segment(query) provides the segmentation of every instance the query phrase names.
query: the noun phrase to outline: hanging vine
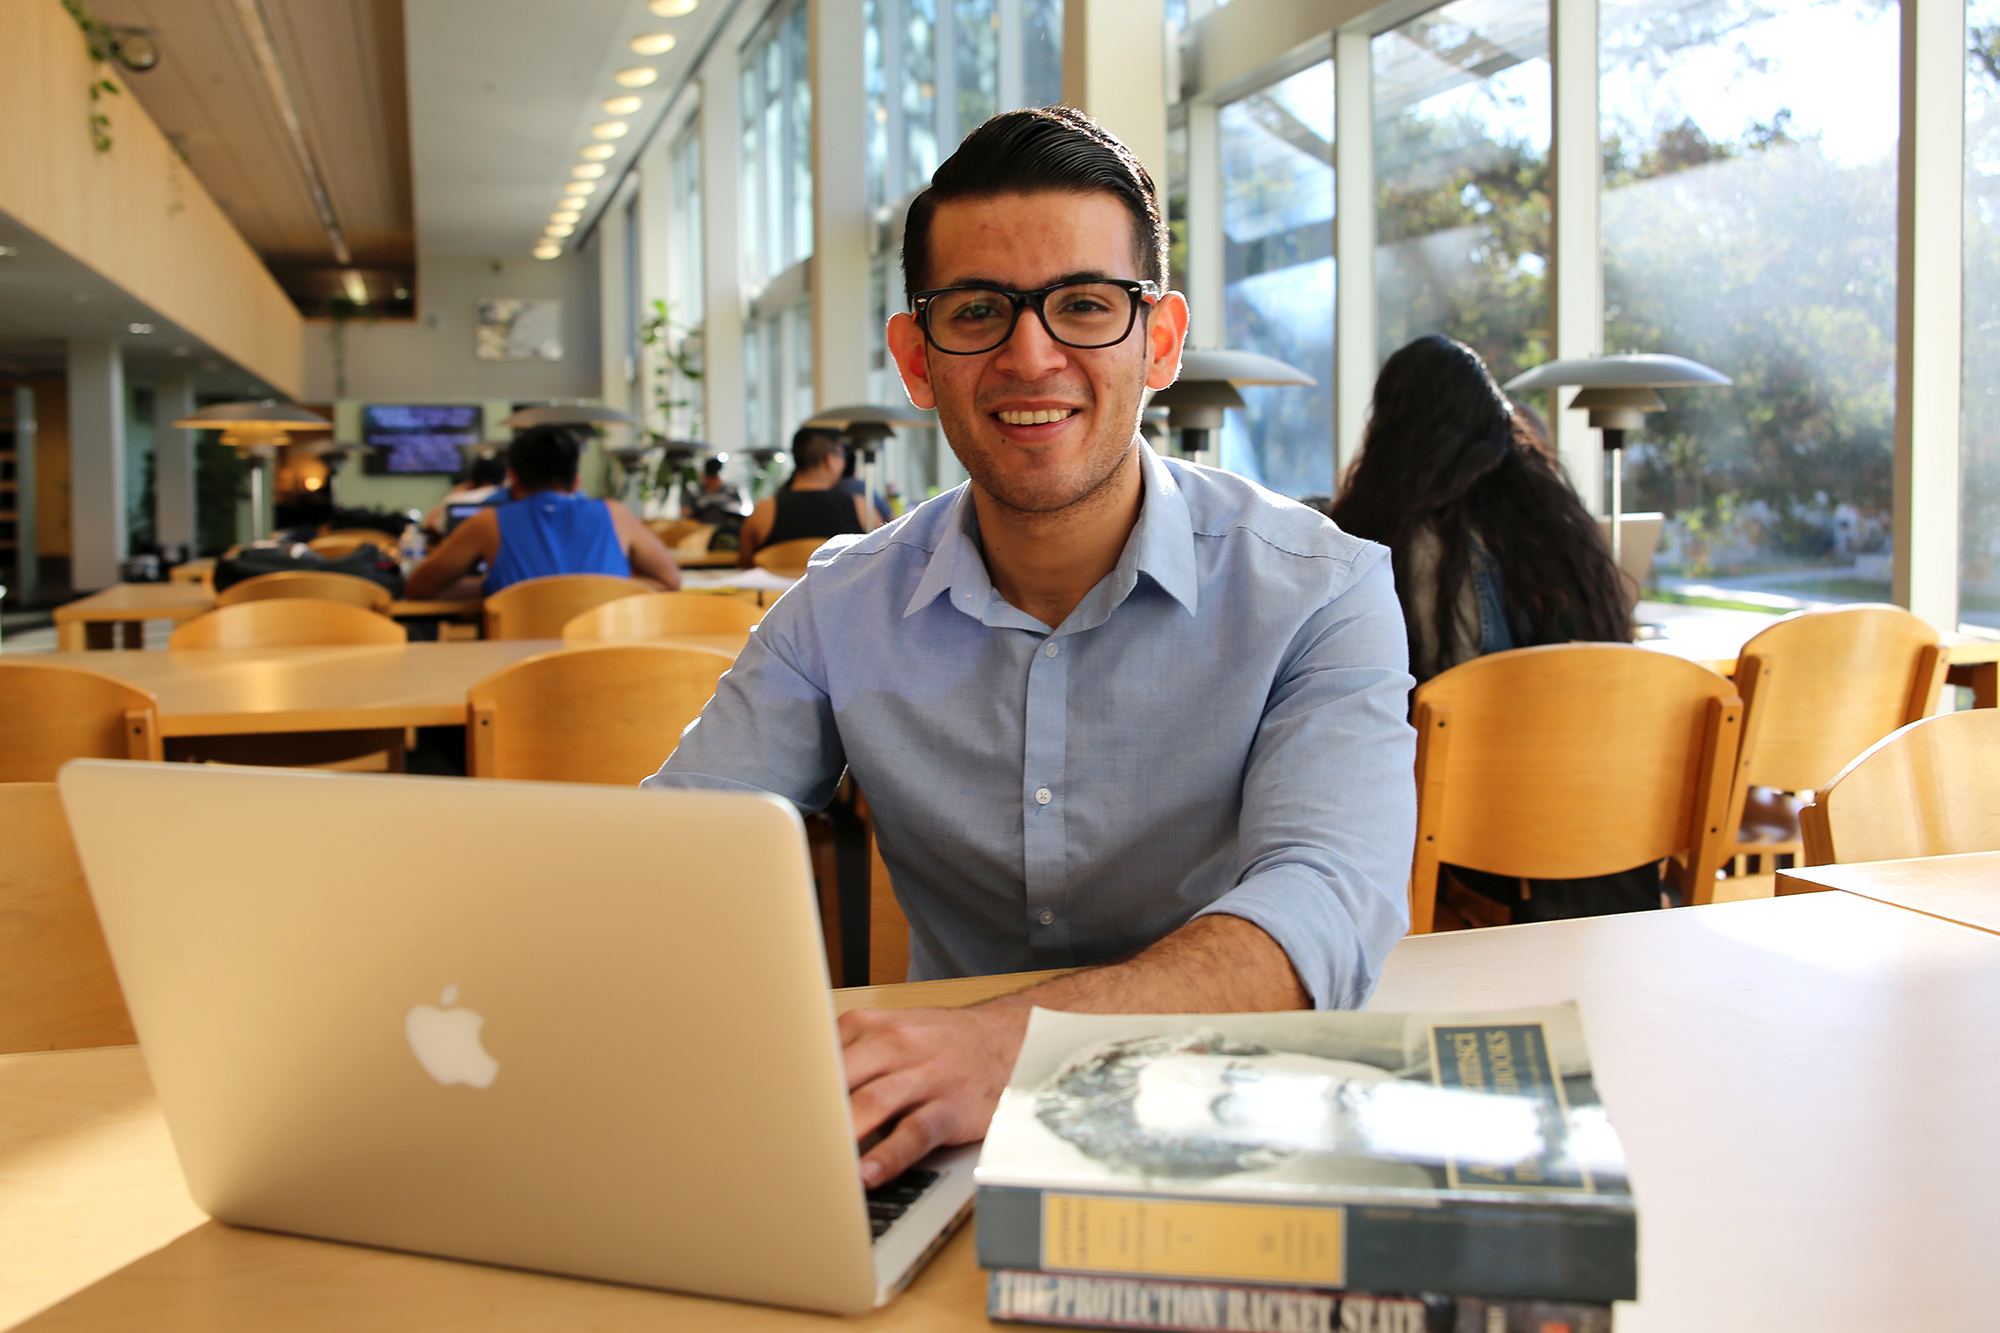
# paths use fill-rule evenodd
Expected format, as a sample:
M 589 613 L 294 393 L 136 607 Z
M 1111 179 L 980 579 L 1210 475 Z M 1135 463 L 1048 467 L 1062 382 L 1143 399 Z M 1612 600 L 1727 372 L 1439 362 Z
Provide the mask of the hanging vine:
M 81 0 L 62 0 L 63 5 L 83 34 L 88 52 L 93 62 L 92 78 L 88 86 L 90 101 L 89 128 L 95 152 L 107 154 L 112 147 L 109 118 L 102 105 L 103 97 L 120 95 L 120 87 L 105 74 L 105 66 L 114 56 L 116 37 L 112 29 L 93 15 Z

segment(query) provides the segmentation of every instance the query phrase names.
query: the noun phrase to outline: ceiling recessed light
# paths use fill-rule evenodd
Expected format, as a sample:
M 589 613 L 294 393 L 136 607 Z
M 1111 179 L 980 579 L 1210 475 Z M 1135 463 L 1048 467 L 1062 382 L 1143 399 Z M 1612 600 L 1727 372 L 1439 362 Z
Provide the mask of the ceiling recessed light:
M 658 56 L 663 55 L 674 49 L 677 43 L 674 35 L 669 33 L 655 33 L 635 37 L 630 44 L 630 49 L 635 53 L 642 56 Z
M 150 323 L 138 322 L 128 324 L 128 334 L 141 335 L 151 334 L 154 330 L 154 326 Z
M 601 162 L 614 156 L 617 150 L 613 145 L 600 143 L 584 146 L 578 155 L 586 161 Z
M 629 125 L 623 121 L 610 121 L 599 123 L 591 127 L 591 133 L 593 137 L 604 140 L 616 139 L 623 136 L 629 132 Z
M 534 247 L 532 253 L 535 258 L 543 260 L 551 260 L 560 256 L 562 252 L 562 247 L 552 241 L 545 241 Z
M 580 212 L 569 209 L 562 209 L 551 214 L 550 222 L 561 225 L 572 225 L 580 220 Z
M 601 105 L 606 113 L 616 116 L 626 116 L 637 112 L 643 103 L 639 96 L 620 96 L 604 100 Z
M 567 195 L 580 196 L 586 196 L 593 193 L 597 187 L 594 182 L 582 181 L 572 181 L 564 186 L 563 193 Z
M 553 238 L 563 238 L 573 234 L 575 229 L 573 225 L 567 224 L 552 223 L 544 228 L 544 235 Z
M 185 357 L 191 355 L 191 349 L 185 346 L 178 346 L 172 349 L 172 355 L 179 357 Z
M 657 69 L 647 66 L 641 66 L 620 70 L 613 75 L 614 80 L 619 86 L 629 88 L 639 88 L 648 86 L 655 82 L 659 76 Z
M 582 163 L 572 168 L 572 177 L 579 180 L 596 180 L 606 175 L 606 168 L 600 163 Z
M 14 258 L 20 253 L 17 247 L 0 245 L 0 258 Z
M 663 18 L 674 18 L 684 16 L 694 11 L 698 6 L 698 0 L 649 0 L 648 8 L 656 15 Z

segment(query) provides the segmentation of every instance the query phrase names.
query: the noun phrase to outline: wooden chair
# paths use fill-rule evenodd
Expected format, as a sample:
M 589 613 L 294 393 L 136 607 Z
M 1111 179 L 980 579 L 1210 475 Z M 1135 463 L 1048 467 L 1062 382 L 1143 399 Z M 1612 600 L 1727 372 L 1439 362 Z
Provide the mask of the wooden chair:
M 217 606 L 228 606 L 254 600 L 284 598 L 302 598 L 341 602 L 384 614 L 389 610 L 391 598 L 387 589 L 369 580 L 346 574 L 324 571 L 287 571 L 253 577 L 235 584 L 217 594 Z
M 386 616 L 348 604 L 304 598 L 253 600 L 219 607 L 176 628 L 168 641 L 170 650 L 372 644 L 402 644 L 408 641 L 404 627 Z
M 130 1044 L 136 1039 L 55 785 L 47 782 L 0 783 L 0 1054 Z
M 752 557 L 756 566 L 785 577 L 804 577 L 810 557 L 828 539 L 820 538 L 801 538 L 761 548 Z
M 1900 727 L 1929 715 L 1935 709 L 1950 659 L 1934 629 L 1921 618 L 1893 605 L 1865 605 L 1792 615 L 1754 636 L 1742 647 L 1733 677 L 1746 711 L 1745 737 L 1756 736 L 1746 748 L 1727 818 L 1735 832 L 1734 872 L 1744 876 L 1755 860 L 1761 873 L 1775 872 L 1777 855 L 1799 856 L 1804 849 L 1792 800 L 1762 800 L 1746 814 L 1752 786 L 1786 794 L 1814 790 L 1827 782 L 1866 749 Z
M 546 576 L 514 584 L 486 597 L 483 606 L 487 639 L 559 638 L 568 622 L 584 612 L 614 600 L 653 592 L 655 588 L 638 580 L 598 574 Z
M 2000 710 L 1978 709 L 1925 718 L 1908 724 L 1870 747 L 1820 790 L 1801 812 L 1805 865 L 1898 859 L 2000 850 Z
M 332 561 L 340 560 L 363 545 L 372 545 L 393 557 L 400 556 L 400 548 L 396 539 L 374 529 L 336 529 L 321 534 L 306 544 L 310 549 Z
M 148 692 L 88 669 L 59 665 L 0 661 L 0 782 L 52 782 L 60 766 L 71 758 L 92 757 L 159 761 L 163 756 L 155 697 Z
M 716 525 L 685 519 L 673 520 L 648 520 L 647 526 L 678 557 L 699 557 L 707 554 L 711 538 L 716 530 Z
M 632 784 L 654 773 L 676 746 L 682 731 L 697 717 L 734 659 L 722 651 L 651 644 L 611 644 L 562 650 L 530 658 L 487 676 L 469 691 L 468 757 L 471 777 Z
M 1452 864 L 1511 877 L 1565 879 L 1610 874 L 1670 857 L 1685 903 L 1704 904 L 1712 899 L 1715 872 L 1729 852 L 1727 811 L 1744 710 L 1729 681 L 1693 663 L 1624 644 L 1564 644 L 1500 652 L 1475 659 L 1436 676 L 1415 691 L 1419 817 L 1410 889 L 1412 934 L 1431 931 L 1440 864 Z
M 700 593 L 667 592 L 620 598 L 578 615 L 563 627 L 562 638 L 567 646 L 607 642 L 641 642 L 683 634 L 714 634 L 750 630 L 762 619 L 763 609 L 736 599 Z

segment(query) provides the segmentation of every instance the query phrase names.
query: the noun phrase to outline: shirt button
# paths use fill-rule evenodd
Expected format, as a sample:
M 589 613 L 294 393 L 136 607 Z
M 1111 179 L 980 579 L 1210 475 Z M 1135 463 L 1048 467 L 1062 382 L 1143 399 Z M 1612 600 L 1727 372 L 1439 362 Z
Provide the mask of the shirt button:
M 1050 910 L 1045 909 L 1039 914 L 1038 919 L 1039 923 L 1046 926 L 1052 924 L 1054 917 L 1054 913 Z
M 1044 650 L 1044 655 L 1049 658 L 1053 658 L 1057 656 L 1059 650 L 1056 642 L 1052 640 L 1046 643 Z
M 1051 790 L 1046 787 L 1040 787 L 1035 793 L 1035 798 L 1038 804 L 1045 805 L 1049 804 L 1053 799 Z

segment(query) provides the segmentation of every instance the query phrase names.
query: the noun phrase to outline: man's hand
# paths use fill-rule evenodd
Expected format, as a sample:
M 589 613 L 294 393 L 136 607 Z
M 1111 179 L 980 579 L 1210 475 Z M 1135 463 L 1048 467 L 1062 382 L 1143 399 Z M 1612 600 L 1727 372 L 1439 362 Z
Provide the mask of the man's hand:
M 1196 919 L 1127 962 L 1063 976 L 1023 991 L 964 1009 L 854 1010 L 840 1016 L 839 1025 L 856 1134 L 863 1138 L 895 1121 L 892 1130 L 861 1159 L 863 1185 L 872 1188 L 895 1177 L 938 1147 L 972 1142 L 983 1138 L 1017 1057 L 1033 1006 L 1078 1012 L 1246 1012 L 1306 1008 L 1311 1003 L 1283 949 L 1263 930 L 1244 919 L 1218 914 Z

